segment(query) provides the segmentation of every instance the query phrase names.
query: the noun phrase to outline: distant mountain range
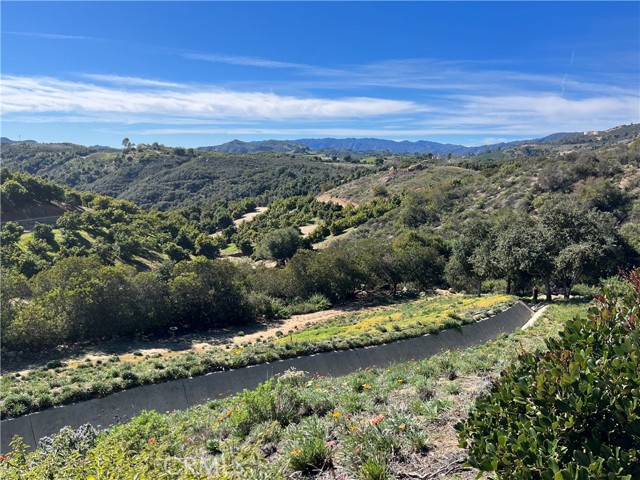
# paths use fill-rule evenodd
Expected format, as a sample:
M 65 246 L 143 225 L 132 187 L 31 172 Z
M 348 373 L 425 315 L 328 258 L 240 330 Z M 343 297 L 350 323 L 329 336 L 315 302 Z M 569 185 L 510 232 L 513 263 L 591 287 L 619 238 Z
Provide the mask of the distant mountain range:
M 424 140 L 414 141 L 397 141 L 375 138 L 311 138 L 292 140 L 267 140 L 246 142 L 239 140 L 235 140 L 215 146 L 203 146 L 195 149 L 201 151 L 212 151 L 241 154 L 267 152 L 298 154 L 317 152 L 330 155 L 350 152 L 383 152 L 389 154 L 423 154 L 467 156 L 514 147 L 541 144 L 574 144 L 591 143 L 595 141 L 607 143 L 621 138 L 640 135 L 640 124 L 620 125 L 607 130 L 583 132 L 559 132 L 540 138 L 498 143 L 472 147 L 455 144 L 446 144 Z M 0 137 L 0 144 L 13 144 L 17 143 L 36 144 L 34 140 L 15 141 L 5 137 Z M 117 150 L 97 145 L 90 148 L 100 150 Z
M 24 143 L 32 144 L 39 143 L 34 140 L 23 140 L 15 141 L 10 139 L 6 137 L 0 137 L 0 144 L 5 144 Z
M 526 144 L 552 143 L 567 137 L 578 135 L 578 132 L 562 132 L 536 139 L 515 141 L 472 147 L 454 144 L 446 144 L 422 140 L 413 142 L 409 141 L 397 141 L 374 138 L 353 138 L 339 139 L 335 138 L 284 140 L 271 140 L 247 142 L 235 140 L 216 146 L 199 147 L 198 150 L 209 150 L 227 153 L 254 153 L 267 151 L 285 153 L 305 153 L 310 150 L 322 152 L 337 151 L 373 152 L 378 151 L 396 154 L 418 153 L 425 154 L 429 153 L 443 155 L 449 154 L 460 155 L 478 154 L 493 150 Z

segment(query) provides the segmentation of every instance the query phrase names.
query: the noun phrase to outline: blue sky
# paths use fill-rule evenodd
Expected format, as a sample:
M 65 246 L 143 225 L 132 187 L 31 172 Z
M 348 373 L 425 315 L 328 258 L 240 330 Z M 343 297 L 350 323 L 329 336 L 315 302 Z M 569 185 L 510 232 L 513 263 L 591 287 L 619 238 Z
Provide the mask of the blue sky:
M 399 140 L 427 140 L 474 145 L 541 136 L 560 131 L 599 130 L 640 120 L 640 2 L 494 2 L 179 2 L 1 2 L 2 135 L 10 138 L 118 146 L 125 136 L 137 143 L 159 142 L 168 145 L 197 146 L 218 144 L 231 140 L 290 139 L 316 137 L 375 137 Z

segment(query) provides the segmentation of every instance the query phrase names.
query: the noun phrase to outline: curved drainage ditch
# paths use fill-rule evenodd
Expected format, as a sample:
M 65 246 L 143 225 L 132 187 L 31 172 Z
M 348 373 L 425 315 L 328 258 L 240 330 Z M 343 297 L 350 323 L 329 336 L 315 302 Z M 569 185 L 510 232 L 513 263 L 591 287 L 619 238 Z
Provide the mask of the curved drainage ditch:
M 246 389 L 251 389 L 270 378 L 292 368 L 308 372 L 313 375 L 342 376 L 367 367 L 383 367 L 390 364 L 427 358 L 443 351 L 466 348 L 494 339 L 502 333 L 511 332 L 525 325 L 534 313 L 524 303 L 520 302 L 506 310 L 485 320 L 432 334 L 369 347 L 327 352 L 241 368 L 236 370 L 215 372 L 203 376 L 175 380 L 159 384 L 142 386 L 103 397 L 57 407 L 1 422 L 0 427 L 1 442 L 0 451 L 5 452 L 9 450 L 9 443 L 15 434 L 21 436 L 28 445 L 35 446 L 40 438 L 56 433 L 67 425 L 75 429 L 84 424 L 89 423 L 97 427 L 127 422 L 143 410 L 156 410 L 160 412 L 185 409 L 212 399 L 232 395 Z

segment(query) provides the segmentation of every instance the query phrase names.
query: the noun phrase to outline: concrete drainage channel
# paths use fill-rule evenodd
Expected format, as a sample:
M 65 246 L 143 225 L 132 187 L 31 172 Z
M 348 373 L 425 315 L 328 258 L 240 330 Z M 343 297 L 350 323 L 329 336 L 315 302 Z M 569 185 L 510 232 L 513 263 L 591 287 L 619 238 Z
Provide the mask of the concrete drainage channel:
M 116 393 L 109 396 L 57 407 L 0 422 L 1 452 L 9 451 L 9 443 L 15 435 L 21 436 L 29 446 L 34 447 L 40 438 L 56 433 L 65 426 L 76 428 L 87 423 L 101 427 L 127 422 L 143 410 L 156 410 L 160 412 L 185 409 L 212 399 L 228 396 L 252 388 L 272 377 L 293 368 L 315 375 L 342 376 L 367 367 L 383 367 L 390 364 L 427 358 L 445 350 L 463 349 L 494 339 L 499 335 L 523 327 L 533 315 L 533 311 L 520 301 L 508 309 L 490 318 L 455 329 L 444 330 L 436 334 L 401 340 L 386 344 L 348 350 L 327 352 L 252 366 L 230 371 L 215 372 L 202 376 L 171 381 L 159 384 L 143 386 Z

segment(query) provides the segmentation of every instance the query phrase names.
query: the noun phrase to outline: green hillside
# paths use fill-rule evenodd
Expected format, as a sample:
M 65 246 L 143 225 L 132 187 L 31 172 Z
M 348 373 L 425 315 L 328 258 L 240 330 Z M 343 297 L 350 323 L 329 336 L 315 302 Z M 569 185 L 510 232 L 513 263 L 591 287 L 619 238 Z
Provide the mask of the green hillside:
M 36 144 L 16 143 L 2 146 L 3 166 L 36 175 L 70 187 L 132 201 L 144 208 L 155 208 L 161 210 L 192 205 L 205 205 L 209 202 L 261 197 L 267 202 L 269 198 L 318 193 L 323 184 L 339 183 L 356 172 L 365 173 L 372 167 L 347 163 L 322 162 L 312 155 L 273 153 L 239 154 L 166 147 L 159 145 L 140 145 L 122 150 L 92 148 L 69 144 Z
M 637 142 L 629 140 L 623 145 L 618 144 L 606 145 L 595 150 L 589 148 L 551 156 L 523 157 L 498 161 L 469 158 L 456 161 L 456 166 L 440 165 L 432 161 L 408 160 L 402 165 L 341 185 L 322 194 L 321 200 L 365 206 L 373 200 L 396 199 L 397 206 L 380 218 L 370 219 L 360 230 L 360 236 L 370 235 L 374 231 L 392 234 L 400 228 L 417 229 L 426 232 L 436 229 L 442 235 L 455 235 L 465 220 L 497 214 L 506 209 L 530 214 L 536 212 L 543 204 L 564 199 L 577 203 L 588 209 L 595 209 L 610 213 L 621 226 L 628 239 L 638 248 L 637 225 L 640 220 L 640 149 Z

